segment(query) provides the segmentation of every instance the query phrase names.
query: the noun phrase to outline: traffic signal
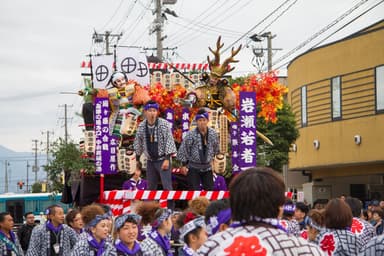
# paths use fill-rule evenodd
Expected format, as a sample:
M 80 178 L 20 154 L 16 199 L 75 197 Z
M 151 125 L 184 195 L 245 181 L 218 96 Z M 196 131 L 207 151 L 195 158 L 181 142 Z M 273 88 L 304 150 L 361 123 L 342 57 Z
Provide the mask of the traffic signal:
M 23 188 L 24 182 L 22 181 L 20 181 L 16 184 L 18 184 L 20 190 Z

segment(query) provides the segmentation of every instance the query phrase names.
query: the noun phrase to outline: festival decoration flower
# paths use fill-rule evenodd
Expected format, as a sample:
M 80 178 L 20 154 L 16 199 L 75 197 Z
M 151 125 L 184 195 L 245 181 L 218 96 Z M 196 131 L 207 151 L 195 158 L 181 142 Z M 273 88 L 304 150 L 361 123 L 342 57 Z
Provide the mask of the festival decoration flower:
M 159 104 L 160 108 L 160 112 L 164 112 L 166 108 L 171 108 L 175 110 L 180 109 L 182 104 L 178 103 L 178 99 L 180 99 L 184 98 L 186 94 L 186 90 L 183 86 L 179 85 L 174 85 L 172 90 L 170 90 L 164 87 L 161 83 L 158 83 L 153 86 L 149 88 L 149 94 L 152 100 L 154 100 Z M 175 118 L 179 118 L 181 117 L 176 115 L 178 113 L 175 113 L 175 117 Z
M 260 109 L 258 113 L 258 117 L 262 117 L 268 122 L 276 123 L 277 119 L 277 111 L 283 107 L 283 99 L 284 95 L 288 93 L 288 88 L 278 82 L 278 79 L 275 73 L 271 72 L 269 73 L 252 75 L 248 77 L 245 81 L 243 85 L 235 84 L 231 85 L 236 95 L 237 108 L 239 108 L 239 95 L 240 91 L 251 92 L 256 92 L 256 100 L 259 107 L 260 105 Z

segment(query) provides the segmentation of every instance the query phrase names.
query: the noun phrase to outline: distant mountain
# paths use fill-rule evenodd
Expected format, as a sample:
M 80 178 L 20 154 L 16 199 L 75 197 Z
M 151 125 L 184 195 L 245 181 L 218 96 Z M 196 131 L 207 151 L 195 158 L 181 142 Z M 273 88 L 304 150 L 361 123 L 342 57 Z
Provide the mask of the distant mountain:
M 31 171 L 33 166 L 35 162 L 35 158 L 33 152 L 17 152 L 0 145 L 0 193 L 5 193 L 6 182 L 5 175 L 5 169 L 7 169 L 8 177 L 8 192 L 13 192 L 17 193 L 26 192 L 27 178 L 28 177 L 28 187 L 30 188 L 35 181 L 35 173 Z M 46 164 L 45 155 L 38 153 L 37 158 L 37 165 L 39 166 L 39 170 L 37 173 L 37 180 L 42 180 L 46 178 L 46 174 L 41 166 Z M 19 181 L 23 181 L 25 185 L 20 189 L 17 184 Z M 28 170 L 28 175 L 27 174 L 27 168 Z

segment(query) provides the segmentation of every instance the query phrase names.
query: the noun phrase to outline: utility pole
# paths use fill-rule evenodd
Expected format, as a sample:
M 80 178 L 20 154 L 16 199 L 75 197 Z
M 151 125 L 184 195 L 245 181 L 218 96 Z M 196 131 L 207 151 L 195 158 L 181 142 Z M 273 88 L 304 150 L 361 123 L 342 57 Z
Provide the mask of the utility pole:
M 10 164 L 6 159 L 5 161 L 5 193 L 8 193 L 8 167 Z
M 106 31 L 105 34 L 102 34 L 98 33 L 95 31 L 93 35 L 93 40 L 95 44 L 105 43 L 105 53 L 106 55 L 110 55 L 111 54 L 110 50 L 110 46 L 113 40 L 116 39 L 115 43 L 117 46 L 117 44 L 120 39 L 122 35 L 122 33 L 118 34 L 111 34 L 111 32 L 110 31 Z
M 64 138 L 65 140 L 65 144 L 69 143 L 68 142 L 68 136 L 69 138 L 68 131 L 68 124 L 67 119 L 68 121 L 67 112 L 68 105 L 66 104 L 58 106 L 60 107 L 64 107 L 64 118 L 60 118 L 60 119 L 64 119 L 64 123 L 65 135 L 64 134 L 65 138 Z M 71 107 L 72 107 L 72 105 L 68 106 Z
M 272 51 L 275 50 L 282 50 L 281 48 L 277 48 L 273 49 L 272 46 L 272 39 L 276 37 L 276 35 L 272 35 L 272 33 L 270 32 L 266 32 L 260 35 L 256 34 L 254 34 L 249 38 L 255 42 L 259 42 L 263 41 L 262 37 L 267 39 L 267 47 L 266 49 L 262 48 L 255 48 L 254 47 L 253 52 L 255 56 L 254 58 L 258 59 L 258 62 L 260 66 L 259 68 L 261 73 L 262 67 L 264 63 L 260 61 L 264 56 L 263 54 L 263 50 L 267 50 L 267 70 L 268 72 L 272 71 Z
M 50 141 L 50 134 L 53 135 L 54 133 L 47 130 L 46 132 L 42 132 L 43 135 L 46 134 L 46 166 L 48 166 L 50 162 L 49 157 Z M 46 179 L 48 184 L 49 177 L 47 168 L 46 169 L 47 175 Z M 65 117 L 66 115 L 66 111 L 65 112 Z M 67 135 L 67 130 L 66 133 Z M 64 109 L 66 110 L 66 108 Z
M 154 23 L 155 23 L 156 36 L 157 56 L 158 59 L 161 60 L 163 59 L 163 50 L 162 37 L 162 33 L 163 19 L 161 13 L 161 0 L 156 0 L 155 8 L 156 16 Z
M 27 173 L 26 184 L 26 192 L 29 193 L 29 170 L 30 164 L 29 166 L 29 162 L 27 159 L 27 166 L 26 164 L 27 169 Z
M 38 140 L 34 139 L 36 140 L 32 140 L 32 142 L 33 142 L 35 146 L 31 149 L 34 151 L 34 157 L 35 157 L 34 161 L 34 165 L 32 167 L 32 172 L 36 173 L 35 174 L 35 183 L 37 183 L 37 173 L 39 169 L 38 167 L 37 160 L 37 150 L 38 150 L 37 146 Z
M 272 71 L 272 40 L 275 36 L 274 34 L 273 36 L 271 32 L 268 32 L 263 34 L 263 36 L 267 38 L 267 44 L 268 54 L 267 58 L 268 62 L 268 72 Z

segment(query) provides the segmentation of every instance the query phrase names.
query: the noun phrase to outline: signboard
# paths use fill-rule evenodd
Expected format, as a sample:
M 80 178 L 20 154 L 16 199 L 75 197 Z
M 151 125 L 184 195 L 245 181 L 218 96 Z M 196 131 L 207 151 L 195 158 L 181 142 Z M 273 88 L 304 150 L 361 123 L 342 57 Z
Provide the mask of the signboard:
M 238 164 L 241 170 L 256 166 L 256 103 L 256 92 L 240 92 L 240 106 L 239 129 L 239 153 Z
M 107 97 L 99 98 L 98 96 L 95 100 L 95 139 L 96 143 L 95 150 L 95 165 L 97 174 L 114 174 L 118 172 L 117 163 L 117 150 L 118 142 L 114 136 L 110 135 L 109 128 L 109 102 Z

